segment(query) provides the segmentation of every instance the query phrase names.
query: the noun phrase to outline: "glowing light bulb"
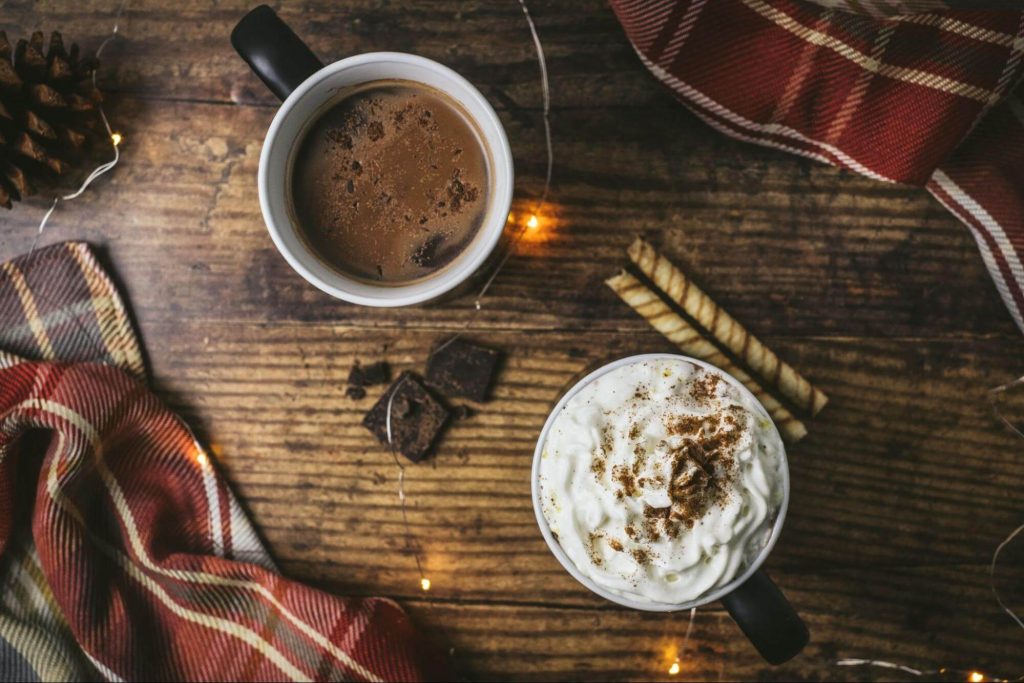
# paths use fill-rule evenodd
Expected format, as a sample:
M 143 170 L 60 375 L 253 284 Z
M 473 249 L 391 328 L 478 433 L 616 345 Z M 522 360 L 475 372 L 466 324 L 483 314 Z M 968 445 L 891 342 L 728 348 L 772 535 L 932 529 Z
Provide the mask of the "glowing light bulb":
M 539 227 L 539 218 L 535 215 L 531 215 L 526 224 L 529 229 L 533 230 Z
M 968 676 L 968 680 L 972 683 L 981 683 L 985 680 L 985 676 L 980 672 L 976 671 L 972 671 Z
M 669 675 L 678 675 L 681 669 L 680 664 L 678 660 L 675 660 L 671 665 L 668 671 Z
M 111 138 L 112 143 L 116 148 L 120 144 L 123 138 L 122 138 L 121 134 L 114 132 L 116 133 L 112 133 Z
M 203 451 L 199 451 L 196 456 L 196 460 L 200 466 L 205 467 L 208 463 L 208 457 Z
M 421 579 L 421 586 L 423 591 L 429 591 L 431 584 L 431 580 L 425 577 Z

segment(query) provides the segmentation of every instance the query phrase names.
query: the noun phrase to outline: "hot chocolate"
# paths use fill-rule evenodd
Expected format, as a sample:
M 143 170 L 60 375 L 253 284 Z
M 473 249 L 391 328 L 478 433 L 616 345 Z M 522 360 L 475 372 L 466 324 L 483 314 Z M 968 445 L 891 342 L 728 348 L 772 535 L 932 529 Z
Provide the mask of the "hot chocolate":
M 290 191 L 297 225 L 311 247 L 324 261 L 347 275 L 384 284 L 404 284 L 424 278 L 448 265 L 472 242 L 487 212 L 489 180 L 488 161 L 481 137 L 466 112 L 449 97 L 420 83 L 397 80 L 369 82 L 342 92 L 312 124 L 300 143 L 292 165 Z

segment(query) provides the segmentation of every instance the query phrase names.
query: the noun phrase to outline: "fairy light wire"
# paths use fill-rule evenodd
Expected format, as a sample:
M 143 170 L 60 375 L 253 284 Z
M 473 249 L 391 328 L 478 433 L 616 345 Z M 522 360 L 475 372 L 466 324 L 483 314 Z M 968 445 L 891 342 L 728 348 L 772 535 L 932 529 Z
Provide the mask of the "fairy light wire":
M 673 676 L 678 675 L 681 670 L 681 664 L 686 654 L 692 633 L 696 615 L 697 607 L 690 608 L 688 623 L 683 641 L 676 657 L 670 666 L 668 673 Z
M 114 133 L 101 103 L 97 103 L 98 112 L 114 154 L 112 159 L 99 165 L 86 177 L 78 189 L 74 192 L 66 195 L 55 197 L 39 224 L 29 251 L 28 256 L 33 254 L 51 216 L 61 201 L 70 201 L 80 197 L 94 181 L 114 168 L 120 160 L 119 144 L 122 138 L 119 134 Z M 95 58 L 98 60 L 106 46 L 118 36 L 121 18 L 129 0 L 122 0 L 116 12 L 113 26 L 110 35 L 101 42 L 95 53 Z M 93 87 L 97 88 L 97 69 L 92 70 L 91 79 Z
M 101 164 L 90 173 L 75 192 L 54 198 L 50 206 L 43 216 L 35 232 L 29 249 L 24 258 L 27 264 L 32 263 L 41 238 L 49 220 L 61 201 L 70 201 L 80 197 L 94 181 L 114 168 L 120 160 L 119 146 L 123 139 L 121 135 L 113 131 L 101 102 L 97 102 L 97 110 L 115 155 L 111 160 Z M 98 60 L 104 50 L 119 34 L 120 22 L 129 0 L 122 0 L 115 13 L 113 25 L 110 34 L 100 44 L 93 56 Z M 46 289 L 39 289 L 33 293 L 35 297 L 54 303 Z M 70 317 L 71 322 L 80 330 L 85 332 L 85 324 L 77 317 Z M 92 70 L 91 79 L 93 87 L 98 89 L 97 82 L 98 68 Z
M 918 677 L 923 676 L 927 674 L 932 675 L 942 673 L 942 670 L 924 671 L 903 665 L 882 660 L 875 660 L 851 658 L 836 660 L 836 666 L 848 667 L 855 666 L 869 666 L 897 670 Z
M 990 579 L 990 584 L 994 597 L 999 605 L 1010 617 L 1017 625 L 1024 629 L 1024 622 L 1002 599 L 996 587 L 995 576 L 996 567 L 998 558 L 1003 549 L 1017 537 L 1024 529 L 1023 523 L 1014 530 L 999 544 L 994 553 L 989 567 Z
M 517 230 L 509 241 L 504 254 L 479 291 L 474 301 L 474 309 L 460 331 L 435 348 L 435 352 L 443 349 L 461 337 L 475 321 L 477 315 L 482 309 L 482 302 L 491 286 L 510 258 L 515 247 L 527 231 L 538 226 L 537 214 L 541 212 L 550 192 L 553 174 L 554 158 L 550 120 L 550 91 L 546 58 L 535 23 L 524 0 L 519 1 L 531 35 L 539 68 L 542 100 L 542 119 L 546 152 L 546 166 L 545 179 L 540 198 L 528 220 L 522 221 Z
M 542 112 L 547 160 L 544 184 L 537 207 L 529 220 L 523 221 L 509 242 L 503 256 L 486 280 L 474 299 L 474 309 L 461 329 L 434 349 L 435 354 L 458 339 L 471 327 L 482 308 L 482 303 L 491 286 L 510 258 L 514 248 L 528 230 L 537 226 L 536 216 L 547 200 L 551 185 L 554 161 L 550 122 L 550 92 L 545 54 L 535 24 L 524 0 L 518 0 L 530 30 L 539 66 L 543 107 Z M 385 423 L 387 442 L 399 472 L 398 481 L 398 492 L 407 546 L 411 548 L 421 580 L 421 586 L 424 591 L 430 590 L 430 580 L 425 576 L 418 546 L 414 541 L 408 518 L 405 478 L 406 468 L 399 459 L 392 431 L 392 416 L 395 398 L 406 379 L 402 378 L 392 389 L 387 402 Z M 692 629 L 692 614 L 690 625 Z
M 543 121 L 547 154 L 547 166 L 545 183 L 540 202 L 541 205 L 546 201 L 551 183 L 553 167 L 553 151 L 550 122 L 550 92 L 546 59 L 542 44 L 534 22 L 527 6 L 525 0 L 519 0 L 523 12 L 530 30 L 538 61 L 541 77 L 543 116 Z
M 851 659 L 839 659 L 834 663 L 838 666 L 867 666 L 897 670 L 918 677 L 941 675 L 953 673 L 965 675 L 968 681 L 1024 681 L 1024 675 L 1011 679 L 990 676 L 978 671 L 968 671 L 945 668 L 930 670 L 922 670 L 889 661 L 869 659 Z M 1020 627 L 1024 630 L 1024 619 L 1012 610 L 999 593 L 996 583 L 996 571 L 1000 555 L 1006 547 L 1024 532 L 1024 523 L 1009 533 L 995 548 L 988 568 L 990 589 L 999 607 Z M 1024 440 L 1024 432 L 1005 415 L 999 406 L 999 398 L 1008 391 L 1024 384 L 1024 375 L 1010 382 L 990 389 L 987 393 L 988 402 L 995 417 L 1017 436 Z
M 1008 534 L 994 551 L 989 567 L 989 574 L 990 588 L 1000 608 L 1020 627 L 1024 630 L 1024 620 L 1005 603 L 998 590 L 995 577 L 998 559 L 1003 550 L 1019 535 L 1024 531 L 1023 523 Z M 1019 437 L 1024 439 L 1024 432 L 1003 414 L 999 404 L 999 398 L 1010 390 L 1024 384 L 1024 375 L 1011 382 L 989 389 L 988 398 L 992 411 L 1000 421 Z
M 884 660 L 849 658 L 835 661 L 836 666 L 851 667 L 873 667 L 899 671 L 918 678 L 925 677 L 950 676 L 955 674 L 962 677 L 970 683 L 979 683 L 983 681 L 990 681 L 994 683 L 1016 683 L 1024 680 L 1024 676 L 1013 679 L 1002 678 L 997 676 L 991 676 L 976 670 L 966 670 L 943 667 L 937 669 L 923 670 Z
M 408 518 L 407 507 L 407 498 L 404 485 L 406 468 L 400 461 L 393 438 L 392 425 L 392 415 L 394 407 L 395 398 L 406 381 L 406 377 L 402 377 L 395 386 L 391 389 L 385 411 L 385 427 L 388 444 L 398 470 L 398 494 L 407 547 L 411 548 L 418 572 L 420 576 L 421 586 L 424 591 L 429 590 L 430 580 L 425 576 L 422 566 L 419 549 L 414 542 Z

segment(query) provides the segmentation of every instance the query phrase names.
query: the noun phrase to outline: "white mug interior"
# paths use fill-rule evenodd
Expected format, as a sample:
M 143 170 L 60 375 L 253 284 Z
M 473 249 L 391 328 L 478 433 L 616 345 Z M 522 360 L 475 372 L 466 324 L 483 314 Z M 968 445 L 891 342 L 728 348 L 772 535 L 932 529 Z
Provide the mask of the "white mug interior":
M 453 70 L 429 59 L 404 53 L 378 52 L 353 56 L 328 65 L 311 76 L 290 94 L 278 111 L 267 133 L 260 159 L 258 181 L 261 208 L 266 225 L 277 248 L 295 271 L 317 288 L 339 299 L 366 306 L 389 307 L 412 305 L 434 299 L 461 284 L 480 268 L 497 245 L 505 227 L 513 194 L 514 174 L 511 150 L 503 128 L 494 110 L 478 90 Z M 345 275 L 324 262 L 300 235 L 290 205 L 289 176 L 292 157 L 301 138 L 323 107 L 341 91 L 356 85 L 377 80 L 405 80 L 420 83 L 442 92 L 460 104 L 476 124 L 484 144 L 490 178 L 487 210 L 475 238 L 455 260 L 440 271 L 422 279 L 399 285 L 381 285 Z
M 739 587 L 760 568 L 777 541 L 784 523 L 790 495 L 790 481 L 787 458 L 782 440 L 774 423 L 760 402 L 744 385 L 727 373 L 713 365 L 697 359 L 677 354 L 658 353 L 636 355 L 620 359 L 595 370 L 575 384 L 559 401 L 549 415 L 537 441 L 531 474 L 531 485 L 534 510 L 539 528 L 550 550 L 562 566 L 579 582 L 591 591 L 612 602 L 633 609 L 656 612 L 667 612 L 684 610 L 714 602 Z M 674 604 L 635 601 L 607 590 L 582 573 L 564 551 L 552 533 L 542 509 L 540 486 L 540 466 L 543 449 L 549 432 L 555 420 L 567 403 L 586 386 L 599 377 L 620 367 L 644 361 L 675 360 L 691 363 L 719 375 L 744 394 L 769 422 L 780 445 L 781 457 L 779 471 L 783 495 L 767 542 L 758 555 L 743 571 L 728 583 L 704 594 L 692 601 Z

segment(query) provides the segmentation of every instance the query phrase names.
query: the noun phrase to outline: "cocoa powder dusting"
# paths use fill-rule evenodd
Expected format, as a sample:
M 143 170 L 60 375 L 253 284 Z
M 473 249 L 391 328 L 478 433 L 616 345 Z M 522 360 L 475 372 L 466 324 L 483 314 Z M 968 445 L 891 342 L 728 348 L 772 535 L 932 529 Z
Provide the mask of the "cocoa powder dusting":
M 633 558 L 639 565 L 644 566 L 649 564 L 651 560 L 651 555 L 649 551 L 641 548 L 637 548 L 630 551 Z
M 668 430 L 669 434 L 677 436 L 685 436 L 694 435 L 701 431 L 705 422 L 705 418 L 701 416 L 680 416 L 668 425 Z
M 634 475 L 630 468 L 623 465 L 616 465 L 612 471 L 612 479 L 622 486 L 621 492 L 623 496 L 634 497 L 639 493 L 637 483 Z
M 726 502 L 737 470 L 735 451 L 743 433 L 734 415 L 727 413 L 705 417 L 684 416 L 675 418 L 666 426 L 670 434 L 684 437 L 683 443 L 671 451 L 671 477 L 668 488 L 671 505 L 663 508 L 645 507 L 643 530 L 646 540 L 656 540 L 664 536 L 675 538 L 685 529 L 690 529 L 714 505 Z
M 702 403 L 708 403 L 716 397 L 717 393 L 717 389 L 722 377 L 718 375 L 709 373 L 705 371 L 699 371 L 691 381 L 690 393 L 692 398 L 696 401 Z
M 630 505 L 642 504 L 642 515 L 625 525 L 619 538 L 609 538 L 602 532 L 591 534 L 588 550 L 595 565 L 603 565 L 599 544 L 601 538 L 614 552 L 627 552 L 641 568 L 658 559 L 648 544 L 667 538 L 675 539 L 699 522 L 713 506 L 727 504 L 740 471 L 737 454 L 747 432 L 749 416 L 740 406 L 719 406 L 720 375 L 700 371 L 684 384 L 675 388 L 698 405 L 709 407 L 706 415 L 678 415 L 669 410 L 662 413 L 663 440 L 649 442 L 643 435 L 657 434 L 655 426 L 648 426 L 633 413 L 625 434 L 617 434 L 609 423 L 601 430 L 599 446 L 589 468 L 605 487 L 610 480 L 616 500 L 635 499 Z M 628 435 L 632 458 L 615 465 L 616 439 Z M 654 507 L 639 500 L 649 492 L 668 493 L 668 504 L 662 507 Z M 641 386 L 631 396 L 637 401 L 649 401 L 651 396 L 647 387 Z

